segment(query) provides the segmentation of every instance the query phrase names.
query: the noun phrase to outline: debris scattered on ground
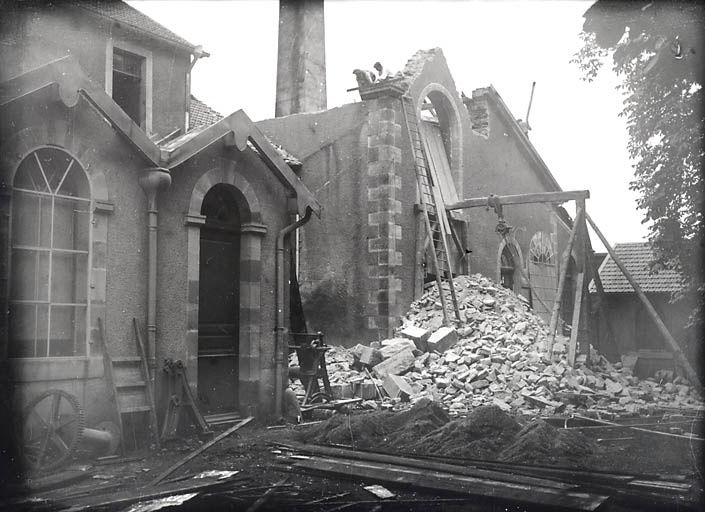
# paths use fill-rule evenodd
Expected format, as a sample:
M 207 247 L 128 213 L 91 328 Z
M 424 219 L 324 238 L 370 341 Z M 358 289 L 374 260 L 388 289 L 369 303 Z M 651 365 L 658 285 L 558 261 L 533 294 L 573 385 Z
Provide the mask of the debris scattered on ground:
M 406 402 L 414 402 L 425 397 L 441 404 L 453 415 L 464 415 L 481 405 L 494 405 L 506 412 L 515 411 L 530 417 L 560 413 L 589 413 L 609 418 L 619 414 L 651 414 L 660 408 L 705 410 L 700 397 L 684 378 L 665 372 L 642 381 L 633 375 L 631 369 L 595 354 L 572 368 L 567 361 L 568 339 L 557 335 L 552 356 L 547 353 L 548 328 L 542 320 L 532 312 L 524 298 L 478 274 L 455 278 L 454 283 L 463 322 L 458 328 L 444 327 L 438 290 L 434 287 L 412 304 L 395 338 L 349 348 L 331 347 L 326 356 L 334 399 L 360 397 L 367 408 L 379 408 L 378 389 L 388 395 L 380 406 L 398 409 Z

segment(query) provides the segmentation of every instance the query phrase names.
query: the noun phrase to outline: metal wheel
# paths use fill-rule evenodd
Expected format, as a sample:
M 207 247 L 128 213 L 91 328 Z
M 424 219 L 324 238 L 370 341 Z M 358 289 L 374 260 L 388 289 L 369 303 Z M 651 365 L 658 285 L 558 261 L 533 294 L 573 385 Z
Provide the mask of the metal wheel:
M 52 389 L 41 394 L 31 401 L 27 407 L 23 418 L 21 435 L 23 458 L 31 469 L 40 471 L 55 469 L 68 460 L 79 444 L 85 427 L 85 423 L 83 411 L 76 397 L 62 390 Z

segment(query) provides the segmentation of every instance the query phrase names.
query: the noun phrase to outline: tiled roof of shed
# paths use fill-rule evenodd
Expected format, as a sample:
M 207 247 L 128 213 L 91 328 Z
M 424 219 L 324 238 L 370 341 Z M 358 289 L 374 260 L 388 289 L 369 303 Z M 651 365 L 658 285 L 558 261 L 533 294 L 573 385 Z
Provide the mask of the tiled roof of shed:
M 120 0 L 74 0 L 74 4 L 82 8 L 132 27 L 140 31 L 148 33 L 152 35 L 193 49 L 196 46 L 160 24 L 145 14 Z
M 644 292 L 649 293 L 668 293 L 680 290 L 682 286 L 679 274 L 673 270 L 663 269 L 656 272 L 651 270 L 651 263 L 656 259 L 653 251 L 648 243 L 617 243 L 614 248 L 615 252 Z M 633 288 L 609 254 L 607 256 L 598 270 L 606 293 L 634 293 Z M 591 292 L 595 285 L 591 282 Z
M 191 95 L 190 100 L 189 132 L 181 137 L 169 142 L 170 145 L 176 141 L 181 143 L 202 129 L 207 127 L 223 119 L 224 116 L 210 107 L 200 100 Z M 264 135 L 265 138 L 287 164 L 291 166 L 301 166 L 302 162 L 280 145 L 272 141 L 270 137 Z M 258 151 L 251 143 L 247 144 L 256 152 Z
M 217 122 L 225 117 L 192 95 L 190 97 L 190 102 L 189 131 L 202 126 L 208 126 Z

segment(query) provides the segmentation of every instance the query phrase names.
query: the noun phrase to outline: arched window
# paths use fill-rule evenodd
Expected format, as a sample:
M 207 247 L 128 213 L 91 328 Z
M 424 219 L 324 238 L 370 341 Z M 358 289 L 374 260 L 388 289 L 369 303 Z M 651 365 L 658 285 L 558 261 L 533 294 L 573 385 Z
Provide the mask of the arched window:
M 552 307 L 556 293 L 557 281 L 556 268 L 553 243 L 550 236 L 543 232 L 536 232 L 531 239 L 529 249 L 529 276 L 532 290 L 531 301 L 534 310 L 546 323 L 550 321 Z
M 87 343 L 88 283 L 91 215 L 89 184 L 84 170 L 74 158 L 58 148 L 41 148 L 28 155 L 18 167 L 13 184 L 12 205 L 10 313 L 9 331 L 10 335 L 9 357 L 49 357 L 86 355 Z
M 514 259 L 509 246 L 505 246 L 501 253 L 500 268 L 500 284 L 504 287 L 514 291 L 514 284 L 515 264 Z

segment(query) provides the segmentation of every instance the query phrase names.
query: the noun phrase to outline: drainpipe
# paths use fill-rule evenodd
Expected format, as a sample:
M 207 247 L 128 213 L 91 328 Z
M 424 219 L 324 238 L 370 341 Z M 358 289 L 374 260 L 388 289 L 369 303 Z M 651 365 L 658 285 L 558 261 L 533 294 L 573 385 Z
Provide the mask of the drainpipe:
M 276 316 L 275 341 L 275 416 L 280 419 L 283 415 L 282 376 L 285 358 L 284 315 L 285 282 L 284 269 L 284 239 L 285 237 L 305 224 L 310 220 L 312 212 L 312 208 L 307 208 L 305 215 L 297 221 L 285 227 L 279 232 L 276 242 L 276 275 L 277 285 L 276 304 L 277 312 Z
M 171 183 L 171 176 L 168 169 L 156 167 L 144 169 L 139 178 L 139 183 L 146 195 L 148 200 L 148 285 L 147 308 L 147 350 L 148 364 L 150 373 L 149 378 L 152 384 L 153 394 L 155 389 L 156 357 L 156 328 L 157 284 L 157 237 L 158 221 L 157 196 L 159 192 L 168 188 Z

